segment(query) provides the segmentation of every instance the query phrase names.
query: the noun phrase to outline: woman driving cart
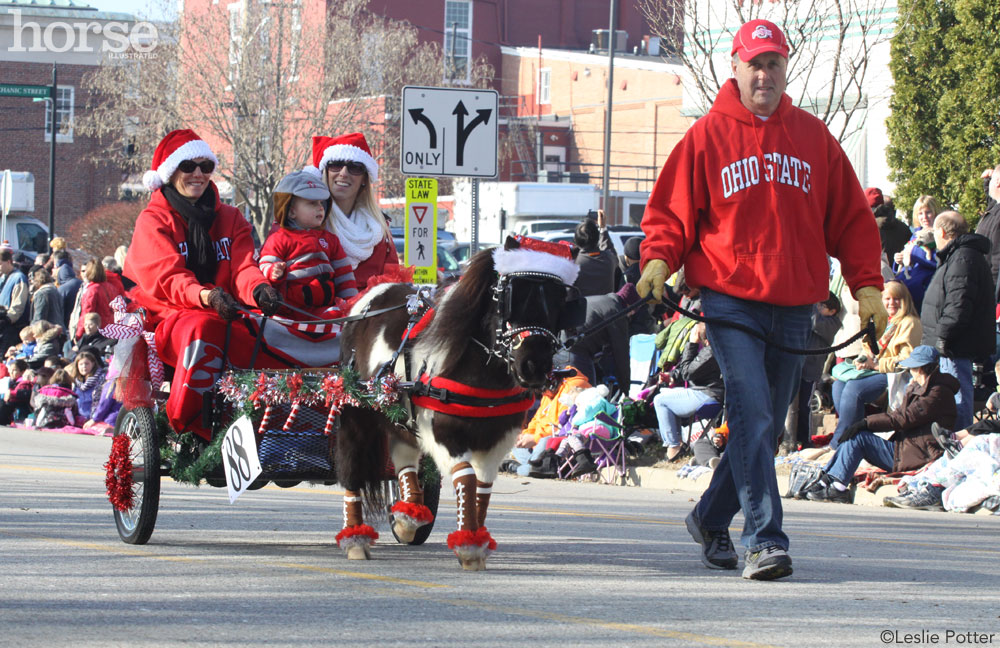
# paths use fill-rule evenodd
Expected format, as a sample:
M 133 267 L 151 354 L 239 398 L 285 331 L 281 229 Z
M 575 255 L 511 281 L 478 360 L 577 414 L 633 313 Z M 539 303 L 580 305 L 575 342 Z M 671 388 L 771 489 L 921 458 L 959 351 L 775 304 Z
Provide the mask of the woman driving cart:
M 221 203 L 211 176 L 218 161 L 208 144 L 191 130 L 175 130 L 166 135 L 155 150 L 150 171 L 143 174 L 144 185 L 153 192 L 148 205 L 138 217 L 123 273 L 137 284 L 130 296 L 146 312 L 146 329 L 155 331 L 155 347 L 162 361 L 175 368 L 165 412 L 175 432 L 194 432 L 208 440 L 212 433 L 203 420 L 203 397 L 216 381 L 226 361 L 237 367 L 280 368 L 300 365 L 323 366 L 339 360 L 339 345 L 314 345 L 309 334 L 276 324 L 267 327 L 259 314 L 247 311 L 245 304 L 256 305 L 265 316 L 274 315 L 281 303 L 279 295 L 268 283 L 255 262 L 250 226 L 238 209 Z M 258 337 L 264 339 L 254 359 L 254 347 Z M 229 326 L 228 358 L 223 358 Z

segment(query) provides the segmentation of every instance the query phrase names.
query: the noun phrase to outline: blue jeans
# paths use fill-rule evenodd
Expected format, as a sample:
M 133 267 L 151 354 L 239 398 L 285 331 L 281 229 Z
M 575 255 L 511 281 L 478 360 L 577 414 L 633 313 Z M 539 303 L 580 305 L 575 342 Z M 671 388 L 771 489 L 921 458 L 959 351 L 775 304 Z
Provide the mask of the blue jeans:
M 520 464 L 516 470 L 517 475 L 527 477 L 532 467 L 529 463 L 529 460 L 537 460 L 545 452 L 548 437 L 545 437 L 532 448 L 514 448 L 511 452 L 514 459 Z
M 833 450 L 838 447 L 841 434 L 852 424 L 864 418 L 864 410 L 865 404 L 873 402 L 887 389 L 887 377 L 884 373 L 847 381 L 834 380 L 832 387 L 832 397 L 838 416 L 838 422 L 830 446 Z
M 682 442 L 680 418 L 691 416 L 696 413 L 701 406 L 714 400 L 708 393 L 702 390 L 687 388 L 664 388 L 653 398 L 653 405 L 659 425 L 659 433 L 664 445 L 670 447 L 679 446 Z
M 708 338 L 723 375 L 726 389 L 725 405 L 730 437 L 725 451 L 708 487 L 696 507 L 696 513 L 707 530 L 727 529 L 737 511 L 743 510 L 744 524 L 741 540 L 744 547 L 752 553 L 773 545 L 788 549 L 788 538 L 782 530 L 782 510 L 774 466 L 774 457 L 777 443 L 783 432 L 786 412 L 799 383 L 804 356 L 782 352 L 746 332 L 723 325 L 709 324 L 707 330 Z M 785 307 L 734 298 L 709 290 L 702 290 L 702 306 L 706 316 L 745 325 L 769 338 L 790 347 L 805 348 L 811 327 L 812 305 Z
M 960 430 L 965 429 L 972 425 L 974 408 L 973 397 L 972 360 L 967 358 L 949 358 L 941 356 L 940 361 L 940 370 L 955 377 L 959 381 L 960 390 L 956 397 L 957 412 L 954 430 Z
M 891 473 L 894 461 L 894 444 L 868 431 L 862 431 L 848 441 L 841 443 L 834 456 L 825 468 L 825 472 L 836 480 L 845 485 L 850 483 L 862 459 Z

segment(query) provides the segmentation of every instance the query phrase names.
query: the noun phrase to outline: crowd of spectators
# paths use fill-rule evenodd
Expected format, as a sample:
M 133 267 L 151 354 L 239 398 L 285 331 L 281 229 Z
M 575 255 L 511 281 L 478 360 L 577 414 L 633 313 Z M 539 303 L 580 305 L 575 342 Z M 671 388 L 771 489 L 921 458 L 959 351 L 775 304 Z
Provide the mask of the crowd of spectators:
M 886 472 L 891 483 L 903 478 L 900 496 L 886 499 L 886 506 L 939 507 L 946 485 L 916 476 L 949 459 L 944 450 L 949 444 L 959 450 L 979 435 L 1000 433 L 1000 423 L 974 423 L 974 418 L 995 418 L 1000 393 L 985 410 L 975 397 L 985 398 L 973 365 L 993 366 L 998 340 L 997 276 L 1000 255 L 1000 169 L 982 174 L 990 205 L 973 233 L 962 213 L 941 208 L 933 196 L 919 196 L 908 215 L 898 216 L 893 200 L 874 187 L 865 191 L 882 239 L 883 302 L 890 321 L 873 354 L 862 339 L 828 355 L 812 355 L 803 368 L 800 387 L 787 412 L 785 437 L 776 441 L 776 450 L 786 455 L 809 449 L 824 462 L 818 479 L 800 495 L 816 501 L 850 502 L 850 487 L 861 462 Z M 659 360 L 638 397 L 650 411 L 643 423 L 655 431 L 641 438 L 659 447 L 650 449 L 658 460 L 715 466 L 719 461 L 697 461 L 696 445 L 725 437 L 725 419 L 715 419 L 704 435 L 689 423 L 703 407 L 725 402 L 725 387 L 702 324 L 662 306 L 655 310 L 644 307 L 629 319 L 578 342 L 559 361 L 580 371 L 546 396 L 522 435 L 506 468 L 521 475 L 556 477 L 552 451 L 567 432 L 561 417 L 589 385 L 608 385 L 614 402 L 628 403 L 629 370 L 623 357 L 631 336 L 654 333 Z M 602 220 L 585 219 L 575 230 L 582 272 L 577 286 L 587 307 L 589 325 L 635 302 L 629 292 L 638 275 L 638 239 L 627 241 L 617 264 L 608 263 L 614 252 Z M 814 306 L 810 348 L 823 348 L 842 343 L 863 328 L 857 305 L 833 260 L 828 299 Z M 682 268 L 668 284 L 667 295 L 687 308 L 699 312 L 698 290 L 686 287 Z M 822 434 L 818 413 L 838 415 L 833 434 Z M 974 447 L 980 455 L 999 445 L 980 441 Z
M 115 398 L 115 379 L 107 374 L 115 341 L 101 334 L 100 327 L 113 321 L 112 300 L 124 292 L 119 262 L 113 257 L 88 259 L 78 274 L 62 238 L 52 240 L 52 254 L 40 254 L 33 260 L 8 248 L 0 248 L 0 342 L 3 346 L 4 362 L 0 368 L 0 425 L 18 424 L 40 428 L 82 428 L 97 434 L 111 434 L 120 405 Z

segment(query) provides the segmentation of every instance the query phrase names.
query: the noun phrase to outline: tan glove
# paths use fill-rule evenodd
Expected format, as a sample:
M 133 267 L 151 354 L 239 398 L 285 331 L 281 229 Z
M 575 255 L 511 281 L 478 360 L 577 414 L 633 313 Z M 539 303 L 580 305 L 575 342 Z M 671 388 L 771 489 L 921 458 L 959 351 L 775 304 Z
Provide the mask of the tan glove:
M 888 315 L 882 301 L 881 293 L 875 286 L 865 286 L 856 291 L 855 297 L 859 305 L 859 315 L 862 328 L 866 327 L 870 318 L 874 317 L 877 338 L 881 337 L 886 328 L 888 320 Z
M 645 299 L 651 294 L 658 303 L 662 300 L 665 283 L 670 273 L 667 263 L 663 260 L 659 259 L 651 259 L 646 263 L 636 287 L 637 292 L 641 298 Z

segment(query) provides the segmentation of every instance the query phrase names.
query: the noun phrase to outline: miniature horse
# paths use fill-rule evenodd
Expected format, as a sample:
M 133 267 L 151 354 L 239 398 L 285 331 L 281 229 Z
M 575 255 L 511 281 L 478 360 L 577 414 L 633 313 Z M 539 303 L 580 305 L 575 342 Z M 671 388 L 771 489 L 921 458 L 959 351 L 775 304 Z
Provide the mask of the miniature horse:
M 457 498 L 458 530 L 448 535 L 448 546 L 456 553 L 464 569 L 481 570 L 496 545 L 484 525 L 493 482 L 502 460 L 512 447 L 534 395 L 551 378 L 552 361 L 558 342 L 559 318 L 578 270 L 568 246 L 510 237 L 503 248 L 476 254 L 460 281 L 437 297 L 428 322 L 406 354 L 400 354 L 392 370 L 405 380 L 415 380 L 414 389 L 405 399 L 412 415 L 406 425 L 393 425 L 383 414 L 371 409 L 345 407 L 341 413 L 336 462 L 340 483 L 345 487 L 344 528 L 336 538 L 349 559 L 370 559 L 369 547 L 378 534 L 363 522 L 363 513 L 381 509 L 386 450 L 397 470 L 401 500 L 393 505 L 393 530 L 400 542 L 410 542 L 419 528 L 433 520 L 417 481 L 417 465 L 422 452 L 429 454 L 444 475 L 450 474 Z M 345 324 L 341 339 L 345 355 L 353 352 L 355 366 L 362 379 L 368 379 L 392 358 L 410 321 L 407 310 L 400 308 Z M 374 287 L 352 308 L 352 314 L 383 309 L 405 302 L 416 290 L 408 284 L 385 284 Z

